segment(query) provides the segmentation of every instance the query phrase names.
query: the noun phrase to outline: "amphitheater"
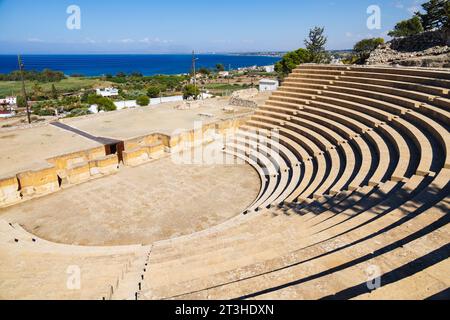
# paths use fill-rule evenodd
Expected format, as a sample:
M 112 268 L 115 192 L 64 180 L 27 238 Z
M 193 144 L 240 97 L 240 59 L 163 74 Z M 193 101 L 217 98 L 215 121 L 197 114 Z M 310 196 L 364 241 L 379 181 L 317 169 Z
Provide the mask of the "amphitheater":
M 450 72 L 441 70 L 377 67 L 335 66 L 306 64 L 298 67 L 268 99 L 249 115 L 206 124 L 202 127 L 172 135 L 156 133 L 119 139 L 111 135 L 96 144 L 80 143 L 84 149 L 48 158 L 46 165 L 38 170 L 15 171 L 0 182 L 0 267 L 0 299 L 102 299 L 106 300 L 191 299 L 449 299 L 450 241 L 449 215 L 450 141 L 449 129 L 450 109 Z M 245 164 L 226 166 L 215 164 L 204 168 L 180 170 L 169 165 L 174 156 L 214 144 L 215 155 Z M 178 222 L 169 226 L 178 230 L 160 230 L 136 215 L 158 197 L 171 192 L 172 187 L 177 194 L 162 201 L 158 223 Z M 180 183 L 163 182 L 184 176 L 193 176 L 196 188 L 177 189 Z M 81 278 L 75 290 L 70 281 L 78 269 Z M 94 215 L 109 204 L 101 219 L 115 220 L 103 222 Z M 85 224 L 78 225 L 88 210 L 93 211 Z M 113 183 L 112 195 L 100 190 Z M 138 234 L 130 226 L 134 224 L 141 229 Z M 66 207 L 78 208 L 65 214 Z M 152 189 L 165 189 L 159 194 Z M 81 193 L 87 186 L 91 192 Z

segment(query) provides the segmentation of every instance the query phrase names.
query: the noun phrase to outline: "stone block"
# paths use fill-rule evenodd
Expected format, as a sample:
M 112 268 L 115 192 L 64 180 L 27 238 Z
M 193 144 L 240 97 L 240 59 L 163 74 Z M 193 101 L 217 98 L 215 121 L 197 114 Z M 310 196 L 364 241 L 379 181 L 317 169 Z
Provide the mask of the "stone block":
M 94 160 L 99 159 L 106 156 L 105 149 L 105 147 L 104 146 L 100 146 L 102 147 L 93 148 L 86 151 L 87 155 L 87 160 Z
M 55 169 L 62 170 L 66 169 L 70 166 L 86 161 L 86 155 L 84 151 L 79 151 L 81 152 L 76 152 L 68 154 L 62 155 L 52 158 L 51 158 L 47 160 L 57 168 Z
M 25 197 L 29 197 L 51 193 L 59 190 L 59 185 L 57 171 L 56 167 L 51 167 L 38 170 L 24 172 L 17 175 L 20 185 L 21 189 L 20 190 L 21 194 Z
M 122 155 L 124 164 L 127 166 L 137 166 L 147 162 L 150 160 L 147 150 L 147 148 L 136 148 L 131 150 L 125 151 L 123 151 Z
M 77 184 L 88 181 L 91 177 L 90 171 L 90 167 L 89 162 L 84 162 L 75 165 L 68 169 L 67 168 L 66 178 L 68 183 L 71 184 Z
M 119 168 L 118 169 L 119 162 L 117 154 L 112 154 L 114 155 L 109 155 L 98 159 L 89 161 L 90 172 L 92 176 L 105 175 L 113 174 L 118 172 Z
M 151 158 L 158 158 L 164 155 L 164 150 L 165 152 L 164 145 L 160 142 L 155 142 L 144 147 L 150 159 Z
M 1 178 L 0 181 L 0 207 L 15 203 L 21 200 L 19 189 L 19 183 L 17 177 L 13 176 L 15 177 Z

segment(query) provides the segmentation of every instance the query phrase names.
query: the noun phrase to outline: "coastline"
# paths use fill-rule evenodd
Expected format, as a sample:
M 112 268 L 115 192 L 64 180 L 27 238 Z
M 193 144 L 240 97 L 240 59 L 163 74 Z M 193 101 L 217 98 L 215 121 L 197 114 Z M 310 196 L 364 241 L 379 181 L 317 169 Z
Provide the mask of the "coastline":
M 34 55 L 23 55 L 22 58 L 25 66 L 25 70 L 32 70 L 41 71 L 45 69 L 60 71 L 69 76 L 76 74 L 86 77 L 95 77 L 122 72 L 129 74 L 135 72 L 139 72 L 145 76 L 164 75 L 177 75 L 189 73 L 192 65 L 192 54 L 81 54 L 64 54 L 42 55 L 32 54 Z M 225 53 L 215 54 L 201 53 L 196 55 L 197 59 L 197 68 L 206 68 L 213 69 L 218 64 L 224 65 L 226 70 L 234 70 L 247 67 L 272 65 L 281 59 L 280 57 L 257 55 L 250 55 L 238 53 Z M 17 56 L 13 55 L 0 55 L 0 74 L 8 73 L 17 70 Z

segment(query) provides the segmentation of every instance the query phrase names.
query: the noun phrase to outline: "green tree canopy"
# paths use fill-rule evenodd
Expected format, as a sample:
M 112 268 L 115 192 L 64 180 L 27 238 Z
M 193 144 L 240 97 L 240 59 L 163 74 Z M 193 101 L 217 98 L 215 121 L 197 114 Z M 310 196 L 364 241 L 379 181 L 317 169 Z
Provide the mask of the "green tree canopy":
M 326 53 L 325 46 L 327 42 L 327 38 L 324 34 L 324 27 L 315 27 L 309 31 L 308 38 L 304 41 L 306 48 L 310 53 L 311 57 L 311 62 L 318 63 L 323 63 L 327 61 L 328 57 Z
M 281 60 L 275 64 L 275 71 L 282 77 L 287 75 L 300 64 L 305 63 L 311 62 L 311 56 L 310 52 L 306 49 L 301 48 L 295 51 L 290 52 L 283 56 Z
M 387 34 L 392 37 L 405 37 L 415 35 L 423 32 L 424 30 L 420 19 L 418 16 L 414 16 L 413 18 L 399 22 L 392 31 L 391 31 Z
M 183 89 L 183 99 L 187 99 L 192 98 L 195 100 L 197 99 L 200 94 L 200 91 L 198 87 L 192 84 L 187 84 Z
M 53 71 L 49 69 L 45 69 L 40 72 L 32 70 L 33 71 L 23 71 L 24 80 L 43 82 L 47 83 L 50 82 L 58 82 L 63 79 L 65 79 L 63 72 Z M 21 81 L 21 75 L 20 71 L 13 71 L 8 74 L 0 74 L 0 81 Z
M 216 64 L 216 71 L 219 72 L 225 71 L 225 68 L 223 64 Z
M 369 58 L 369 57 L 372 52 L 373 51 L 380 45 L 384 43 L 384 39 L 382 38 L 371 38 L 369 39 L 364 39 L 355 44 L 353 51 L 359 58 L 360 59 L 356 62 L 363 63 Z
M 430 0 L 421 5 L 425 13 L 416 12 L 416 14 L 421 20 L 423 27 L 425 31 L 436 29 L 445 28 L 449 29 L 450 4 L 448 0 Z
M 211 73 L 211 71 L 207 68 L 203 67 L 199 69 L 198 72 L 199 73 L 205 75 L 210 75 Z
M 140 106 L 148 106 L 150 104 L 150 100 L 148 96 L 144 95 L 139 96 L 136 100 L 136 103 Z

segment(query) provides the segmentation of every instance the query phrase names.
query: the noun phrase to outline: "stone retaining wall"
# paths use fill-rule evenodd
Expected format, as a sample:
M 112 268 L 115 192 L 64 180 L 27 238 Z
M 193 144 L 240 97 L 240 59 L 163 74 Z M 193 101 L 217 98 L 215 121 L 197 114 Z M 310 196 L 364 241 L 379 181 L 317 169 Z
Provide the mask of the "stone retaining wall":
M 433 47 L 450 45 L 450 36 L 449 32 L 441 31 L 429 31 L 416 35 L 408 37 L 396 38 L 390 41 L 392 49 L 401 52 L 410 52 L 423 51 Z
M 48 166 L 50 167 L 37 170 L 32 170 L 24 172 L 18 174 L 17 177 L 19 181 L 21 197 L 28 199 L 37 196 L 39 196 L 55 192 L 59 190 L 59 184 L 57 170 L 54 166 Z

